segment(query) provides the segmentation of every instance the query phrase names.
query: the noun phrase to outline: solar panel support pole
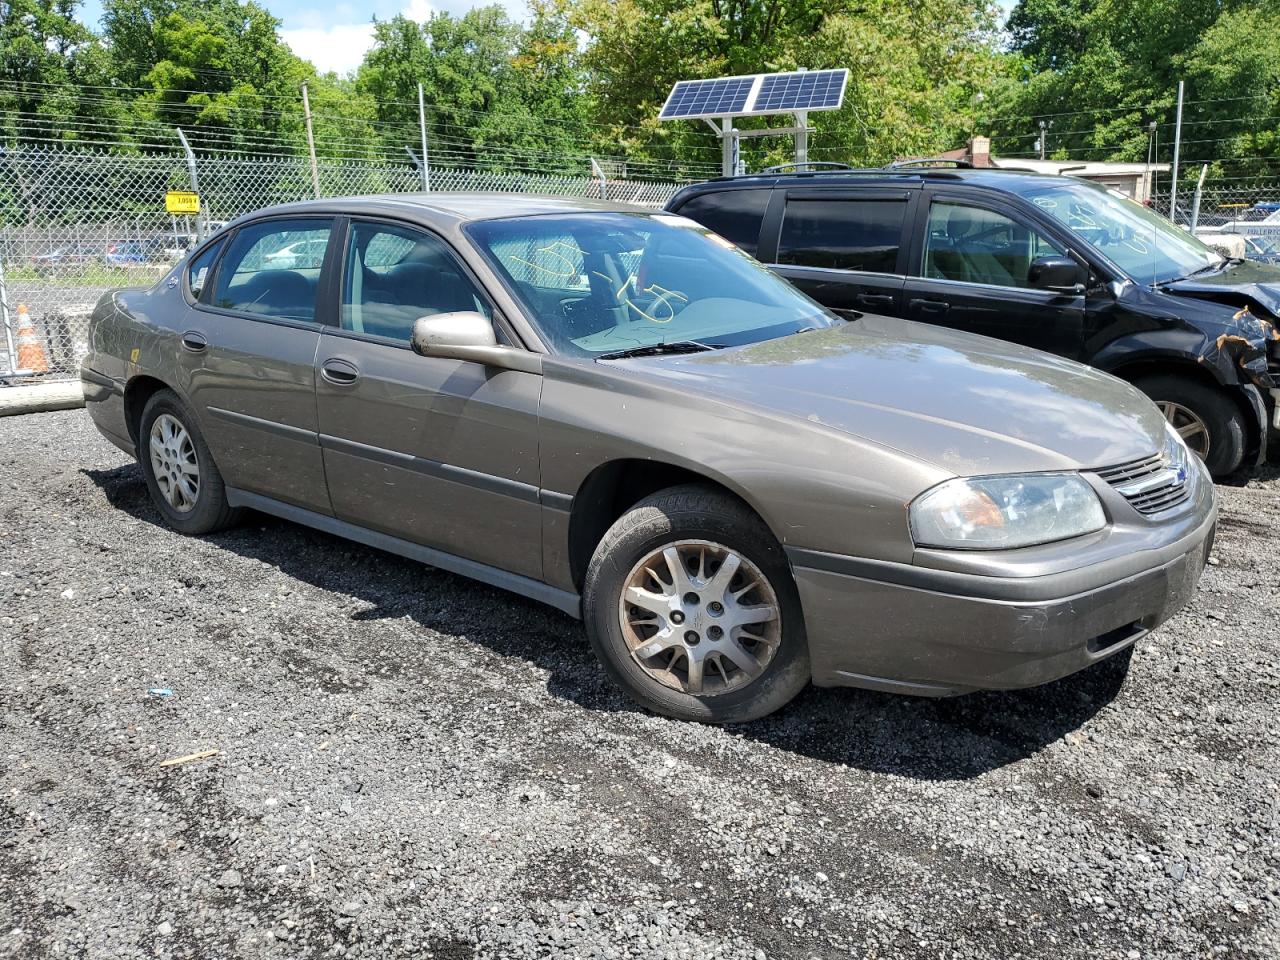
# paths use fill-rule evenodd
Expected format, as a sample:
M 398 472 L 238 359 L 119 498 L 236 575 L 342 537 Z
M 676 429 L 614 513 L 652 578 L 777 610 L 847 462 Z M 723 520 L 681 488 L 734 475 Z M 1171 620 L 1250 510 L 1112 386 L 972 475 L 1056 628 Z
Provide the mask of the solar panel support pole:
M 808 164 L 808 141 L 807 112 L 797 111 L 794 115 L 796 123 L 795 146 L 795 163 L 799 166 Z

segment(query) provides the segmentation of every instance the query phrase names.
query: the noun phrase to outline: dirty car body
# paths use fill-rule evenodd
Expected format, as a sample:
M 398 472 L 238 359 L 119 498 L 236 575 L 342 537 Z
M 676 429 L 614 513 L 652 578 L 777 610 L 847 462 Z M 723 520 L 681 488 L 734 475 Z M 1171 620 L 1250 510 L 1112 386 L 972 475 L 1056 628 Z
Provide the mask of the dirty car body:
M 97 306 L 83 377 L 89 412 L 104 435 L 140 460 L 162 514 L 181 529 L 185 469 L 200 477 L 186 510 L 225 490 L 225 508 L 255 508 L 506 588 L 580 616 L 607 669 L 643 704 L 672 715 L 704 720 L 746 720 L 779 706 L 807 681 L 934 695 L 1042 684 L 1125 650 L 1181 607 L 1194 589 L 1212 541 L 1216 510 L 1210 478 L 1145 396 L 1123 381 L 1059 357 L 986 338 L 869 313 L 849 322 L 825 310 L 730 245 L 684 218 L 585 200 L 440 195 L 315 201 L 264 211 L 229 225 L 151 289 L 115 291 Z M 255 254 L 319 235 L 329 239 L 314 267 L 291 273 L 254 262 Z

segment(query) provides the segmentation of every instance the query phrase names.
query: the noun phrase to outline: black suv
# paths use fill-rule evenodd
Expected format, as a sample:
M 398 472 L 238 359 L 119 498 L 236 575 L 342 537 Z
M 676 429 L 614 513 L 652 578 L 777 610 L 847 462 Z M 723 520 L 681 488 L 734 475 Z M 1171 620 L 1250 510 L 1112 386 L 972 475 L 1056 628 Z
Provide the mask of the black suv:
M 1143 388 L 1218 478 L 1264 457 L 1280 379 L 1280 266 L 1224 259 L 1174 224 L 1111 189 L 1079 179 L 1006 170 L 921 168 L 773 173 L 721 179 L 682 188 L 666 209 L 701 223 L 767 264 L 820 303 L 849 317 L 868 312 L 892 315 L 1014 341 L 1094 365 Z

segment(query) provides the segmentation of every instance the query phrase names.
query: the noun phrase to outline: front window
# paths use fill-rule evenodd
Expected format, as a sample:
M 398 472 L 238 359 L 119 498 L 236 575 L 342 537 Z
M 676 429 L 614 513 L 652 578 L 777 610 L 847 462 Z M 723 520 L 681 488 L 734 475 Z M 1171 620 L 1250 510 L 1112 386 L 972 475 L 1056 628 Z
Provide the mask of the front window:
M 489 316 L 488 308 L 443 241 L 422 232 L 390 224 L 355 222 L 351 228 L 339 321 L 342 328 L 360 333 L 392 338 L 407 342 L 411 339 L 414 323 L 420 317 L 459 311 L 477 311 Z
M 1090 244 L 1137 283 L 1150 284 L 1185 277 L 1223 263 L 1222 257 L 1190 234 L 1144 206 L 1108 189 L 1083 183 L 1046 180 L 1014 188 L 1023 196 Z
M 805 329 L 835 325 L 841 321 L 744 254 L 683 218 L 627 213 L 584 213 L 481 221 L 468 227 L 471 237 L 502 274 L 546 339 L 560 353 L 590 357 L 639 347 L 693 341 L 715 347 L 752 343 L 784 336 Z
M 1007 287 L 1029 288 L 1031 264 L 1041 257 L 1066 255 L 1059 248 L 1036 232 L 997 212 L 966 204 L 935 200 L 930 207 L 924 250 L 923 277 Z

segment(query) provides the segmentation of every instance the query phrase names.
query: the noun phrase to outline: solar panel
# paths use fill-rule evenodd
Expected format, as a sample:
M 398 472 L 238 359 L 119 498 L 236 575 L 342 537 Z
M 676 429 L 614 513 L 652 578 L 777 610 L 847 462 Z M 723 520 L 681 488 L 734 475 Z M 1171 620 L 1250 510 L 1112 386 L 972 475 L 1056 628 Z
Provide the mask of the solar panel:
M 803 71 L 701 80 L 687 80 L 676 83 L 658 117 L 663 120 L 770 114 L 809 110 L 832 110 L 840 107 L 848 77 L 848 69 Z
M 844 69 L 777 74 L 764 76 L 753 106 L 753 112 L 790 112 L 796 110 L 813 110 L 836 109 L 841 105 L 848 71 Z
M 741 112 L 754 83 L 755 77 L 733 77 L 720 79 L 679 81 L 673 88 L 660 114 L 659 119 L 694 118 L 708 116 L 722 116 Z

